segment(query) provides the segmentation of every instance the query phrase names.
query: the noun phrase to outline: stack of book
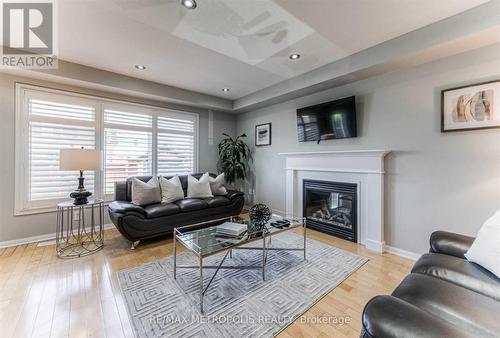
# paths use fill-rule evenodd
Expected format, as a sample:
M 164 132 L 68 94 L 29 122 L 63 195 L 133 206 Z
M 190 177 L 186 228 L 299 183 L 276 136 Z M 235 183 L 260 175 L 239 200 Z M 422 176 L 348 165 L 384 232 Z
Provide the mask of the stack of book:
M 238 237 L 245 233 L 247 230 L 247 225 L 245 224 L 236 223 L 230 222 L 226 222 L 222 224 L 217 226 L 216 230 L 216 234 L 219 236 L 230 237 Z

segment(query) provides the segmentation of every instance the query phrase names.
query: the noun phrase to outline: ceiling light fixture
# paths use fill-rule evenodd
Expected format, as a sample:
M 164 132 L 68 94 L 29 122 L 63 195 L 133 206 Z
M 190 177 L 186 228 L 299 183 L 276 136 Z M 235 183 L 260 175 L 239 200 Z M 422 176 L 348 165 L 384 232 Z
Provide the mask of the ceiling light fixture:
M 139 70 L 145 70 L 146 68 L 146 66 L 142 65 L 135 65 L 135 68 Z
M 181 0 L 181 4 L 186 8 L 191 10 L 196 8 L 197 6 L 197 4 L 195 0 Z
M 293 60 L 297 60 L 300 59 L 301 55 L 296 53 L 292 54 L 289 56 L 289 59 Z
M 222 88 L 221 90 L 224 92 L 228 92 L 231 90 L 228 88 Z

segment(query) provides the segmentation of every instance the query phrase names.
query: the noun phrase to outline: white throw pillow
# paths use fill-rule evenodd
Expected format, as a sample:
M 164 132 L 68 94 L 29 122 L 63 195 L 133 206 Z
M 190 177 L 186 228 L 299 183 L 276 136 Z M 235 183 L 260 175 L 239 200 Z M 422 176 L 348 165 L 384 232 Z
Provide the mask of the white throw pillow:
M 500 210 L 499 210 L 483 224 L 472 245 L 464 256 L 470 261 L 480 265 L 500 278 Z
M 205 172 L 202 176 L 198 181 L 194 176 L 188 175 L 188 181 L 187 198 L 208 198 L 213 196 L 211 192 L 209 178 L 209 174 Z
M 161 202 L 161 194 L 159 185 L 157 177 L 152 177 L 147 183 L 140 180 L 134 177 L 132 183 L 132 203 L 136 205 L 143 206 Z
M 209 175 L 209 179 L 211 191 L 213 195 L 226 195 L 227 191 L 225 187 L 224 188 L 225 182 L 225 177 L 224 173 L 223 173 L 214 178 L 210 176 Z
M 184 193 L 181 182 L 178 176 L 176 175 L 170 179 L 167 179 L 161 176 L 159 178 L 159 182 L 161 190 L 161 203 L 170 203 L 174 202 L 178 200 L 184 199 Z

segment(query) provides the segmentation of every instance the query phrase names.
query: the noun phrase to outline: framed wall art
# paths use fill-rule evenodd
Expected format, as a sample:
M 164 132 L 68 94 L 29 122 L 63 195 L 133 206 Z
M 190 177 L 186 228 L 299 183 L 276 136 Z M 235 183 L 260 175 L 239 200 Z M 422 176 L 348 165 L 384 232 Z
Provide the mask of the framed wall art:
M 443 90 L 441 93 L 441 103 L 442 109 L 441 128 L 442 132 L 473 130 L 491 128 L 500 128 L 500 80 L 495 81 L 487 82 Z
M 255 128 L 255 144 L 256 146 L 260 146 L 271 145 L 271 123 L 267 123 L 267 124 L 256 125 Z

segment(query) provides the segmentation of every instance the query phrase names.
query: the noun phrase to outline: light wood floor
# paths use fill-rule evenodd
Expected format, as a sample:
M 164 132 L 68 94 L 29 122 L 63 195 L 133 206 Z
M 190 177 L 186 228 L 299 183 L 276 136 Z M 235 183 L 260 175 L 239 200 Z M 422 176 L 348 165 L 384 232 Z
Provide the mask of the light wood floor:
M 56 258 L 54 245 L 42 246 L 35 243 L 0 250 L 0 337 L 133 337 L 133 332 L 116 276 L 117 271 L 149 262 L 172 254 L 172 240 L 168 239 L 152 242 L 140 246 L 134 251 L 128 251 L 129 243 L 115 230 L 107 230 L 105 234 L 105 249 L 95 254 L 78 259 L 64 260 Z M 376 254 L 367 250 L 362 246 L 311 230 L 308 237 L 369 258 L 367 263 L 304 314 L 309 319 L 334 317 L 350 318 L 350 323 L 342 325 L 304 323 L 298 320 L 277 336 L 281 338 L 298 337 L 359 337 L 360 317 L 363 307 L 370 298 L 378 294 L 389 294 L 409 272 L 414 262 L 391 254 Z

